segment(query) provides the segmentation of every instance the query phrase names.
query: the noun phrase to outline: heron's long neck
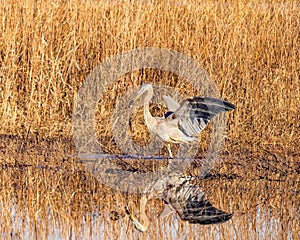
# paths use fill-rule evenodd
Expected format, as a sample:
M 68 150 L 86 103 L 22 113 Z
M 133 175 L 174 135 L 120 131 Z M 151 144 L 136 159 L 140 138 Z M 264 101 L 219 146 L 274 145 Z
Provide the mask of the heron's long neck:
M 145 122 L 148 128 L 149 129 L 153 128 L 151 127 L 154 126 L 156 124 L 156 120 L 151 114 L 149 108 L 149 102 L 147 105 L 145 102 L 144 107 L 144 116 Z
M 150 89 L 147 94 L 144 100 L 144 117 L 146 124 L 149 130 L 150 128 L 151 130 L 152 126 L 155 126 L 157 122 L 157 121 L 151 114 L 149 108 L 149 104 L 152 97 L 153 96 L 153 90 L 151 91 Z
M 147 197 L 145 194 L 140 200 L 140 219 L 142 220 L 141 222 L 136 219 L 132 214 L 130 214 L 130 218 L 132 221 L 136 229 L 142 232 L 145 232 L 148 228 L 150 224 L 149 220 L 146 214 L 146 211 Z
M 149 219 L 146 214 L 146 210 L 145 207 L 147 206 L 144 206 L 141 210 L 140 208 L 141 214 L 141 218 L 143 227 L 143 231 L 146 231 L 149 227 L 150 224 Z

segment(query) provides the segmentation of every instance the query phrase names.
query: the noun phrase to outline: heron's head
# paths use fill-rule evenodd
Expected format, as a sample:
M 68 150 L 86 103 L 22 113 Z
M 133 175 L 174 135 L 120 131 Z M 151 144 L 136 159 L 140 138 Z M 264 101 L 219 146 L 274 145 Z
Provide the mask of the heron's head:
M 130 101 L 129 106 L 133 106 L 131 105 L 135 102 L 142 96 L 146 93 L 150 93 L 149 96 L 151 98 L 153 94 L 153 88 L 151 84 L 142 84 L 137 93 L 134 95 L 133 100 Z

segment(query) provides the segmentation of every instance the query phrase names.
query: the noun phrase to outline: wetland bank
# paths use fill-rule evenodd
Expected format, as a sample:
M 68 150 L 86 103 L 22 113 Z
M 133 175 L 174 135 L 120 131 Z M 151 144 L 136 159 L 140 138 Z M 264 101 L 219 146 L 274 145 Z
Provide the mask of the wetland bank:
M 165 3 L 154 1 L 139 3 L 92 1 L 75 1 L 66 2 L 34 1 L 21 2 L 15 1 L 6 2 L 0 5 L 2 24 L 0 42 L 0 115 L 1 119 L 0 140 L 0 204 L 1 208 L 0 235 L 2 239 L 30 239 L 39 238 L 58 239 L 282 239 L 299 239 L 300 170 L 299 81 L 300 63 L 299 6 L 296 1 L 270 3 L 230 1 L 223 3 L 208 1 L 204 4 L 181 1 L 181 4 Z M 236 105 L 236 111 L 227 114 L 227 125 L 225 145 L 221 154 L 221 160 L 199 184 L 213 205 L 228 212 L 235 212 L 232 220 L 220 225 L 203 226 L 190 224 L 182 221 L 174 213 L 165 218 L 157 218 L 164 206 L 160 199 L 152 199 L 146 207 L 152 225 L 146 233 L 138 233 L 130 223 L 124 208 L 128 203 L 138 217 L 139 196 L 119 193 L 102 184 L 79 162 L 73 140 L 72 117 L 75 96 L 85 77 L 98 65 L 112 56 L 132 49 L 154 47 L 176 50 L 193 58 L 205 69 L 216 84 L 222 98 L 230 101 Z M 143 69 L 126 74 L 107 87 L 104 97 L 100 99 L 96 114 L 97 139 L 105 153 L 122 154 L 114 140 L 110 122 L 114 106 L 123 93 L 143 83 L 165 84 L 175 89 L 186 97 L 200 94 L 177 75 L 157 69 Z M 151 137 L 144 124 L 142 109 L 137 109 L 133 117 L 132 127 L 133 141 L 145 146 Z M 135 171 L 139 169 L 149 172 L 162 167 L 150 162 L 118 162 L 125 169 Z M 202 156 L 207 150 L 211 129 L 207 128 L 200 137 L 198 156 Z M 165 110 L 164 105 L 153 104 L 151 110 L 154 115 L 161 116 Z M 167 155 L 167 149 L 163 148 L 160 154 Z M 197 175 L 197 168 L 190 171 Z M 175 153 L 179 146 L 173 145 Z

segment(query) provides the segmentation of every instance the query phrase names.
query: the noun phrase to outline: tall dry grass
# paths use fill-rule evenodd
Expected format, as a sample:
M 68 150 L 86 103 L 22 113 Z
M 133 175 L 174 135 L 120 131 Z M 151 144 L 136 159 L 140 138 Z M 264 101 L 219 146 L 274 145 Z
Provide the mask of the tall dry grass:
M 29 1 L 24 2 L 16 1 L 2 2 L 0 9 L 1 24 L 0 45 L 0 61 L 1 65 L 0 80 L 0 108 L 1 134 L 23 136 L 37 135 L 44 138 L 62 137 L 71 139 L 72 135 L 71 121 L 74 96 L 82 81 L 93 68 L 113 55 L 136 48 L 153 47 L 172 49 L 193 57 L 206 69 L 219 88 L 222 97 L 234 103 L 237 107 L 235 112 L 228 114 L 228 152 L 259 152 L 263 154 L 269 151 L 286 156 L 299 156 L 299 118 L 300 86 L 299 77 L 300 67 L 299 4 L 295 1 L 277 1 L 271 4 L 258 1 L 229 1 L 223 2 L 207 1 L 202 3 L 186 1 L 83 1 Z M 120 93 L 122 88 L 117 84 L 108 93 L 106 105 L 110 107 L 115 95 Z M 172 80 L 157 71 L 152 73 L 157 80 L 172 84 Z M 134 84 L 151 81 L 149 77 L 137 75 L 138 80 Z M 180 84 L 176 86 L 188 96 L 192 94 Z M 133 75 L 129 75 L 120 80 L 128 84 Z M 110 109 L 104 109 L 103 116 L 110 116 Z M 100 126 L 105 129 L 111 126 Z

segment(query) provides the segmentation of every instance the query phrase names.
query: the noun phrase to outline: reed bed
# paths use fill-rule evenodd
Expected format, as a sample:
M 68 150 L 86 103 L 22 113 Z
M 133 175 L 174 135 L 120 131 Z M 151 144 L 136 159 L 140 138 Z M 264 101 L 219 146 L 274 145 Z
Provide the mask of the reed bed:
M 246 148 L 255 152 L 267 149 L 285 151 L 289 154 L 299 154 L 299 72 L 299 4 L 295 1 L 277 1 L 271 4 L 254 1 L 232 1 L 220 2 L 208 1 L 200 3 L 183 1 L 178 2 L 140 1 L 133 2 L 113 1 L 87 1 L 83 2 L 74 0 L 70 2 L 58 1 L 54 3 L 49 1 L 38 2 L 32 1 L 21 2 L 11 1 L 1 4 L 2 28 L 0 38 L 1 67 L 0 86 L 1 91 L 0 100 L 1 134 L 11 134 L 21 136 L 37 133 L 44 138 L 59 136 L 66 138 L 72 138 L 71 120 L 74 100 L 74 96 L 83 80 L 95 67 L 113 55 L 136 48 L 153 47 L 172 49 L 190 56 L 198 61 L 216 83 L 222 98 L 233 102 L 237 107 L 236 111 L 228 115 L 228 144 L 232 151 Z M 169 84 L 184 92 L 188 96 L 194 94 L 178 81 L 174 84 L 168 74 L 162 74 L 156 71 L 148 76 L 135 75 L 137 82 L 131 81 L 132 75 L 125 76 L 121 80 L 131 88 L 145 82 L 155 81 Z M 116 92 L 121 94 L 123 85 L 116 83 L 112 92 L 107 92 L 106 104 L 111 107 L 110 102 L 116 97 Z M 110 109 L 105 109 L 108 115 Z

